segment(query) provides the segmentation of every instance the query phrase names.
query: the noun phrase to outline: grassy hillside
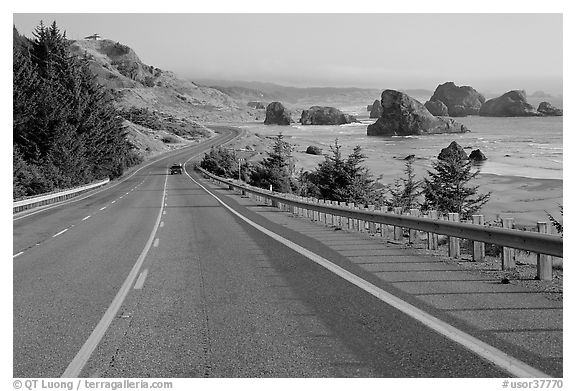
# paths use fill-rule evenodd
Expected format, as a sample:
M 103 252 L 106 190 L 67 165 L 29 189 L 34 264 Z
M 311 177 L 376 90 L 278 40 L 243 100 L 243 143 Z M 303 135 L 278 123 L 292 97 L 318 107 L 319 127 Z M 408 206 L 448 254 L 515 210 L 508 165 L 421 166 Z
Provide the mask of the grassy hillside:
M 112 40 L 79 40 L 71 42 L 70 49 L 74 55 L 88 59 L 90 70 L 96 75 L 98 83 L 113 91 L 117 108 L 125 112 L 140 110 L 147 110 L 154 119 L 155 127 L 147 128 L 147 123 L 133 123 L 128 116 L 123 116 L 131 140 L 137 140 L 143 156 L 169 149 L 180 144 L 211 136 L 211 132 L 200 123 L 204 122 L 241 121 L 253 120 L 259 115 L 258 111 L 249 108 L 243 103 L 216 89 L 198 85 L 191 81 L 181 79 L 172 72 L 164 70 L 143 63 L 135 52 L 130 47 Z M 163 144 L 158 144 L 158 140 L 172 140 Z

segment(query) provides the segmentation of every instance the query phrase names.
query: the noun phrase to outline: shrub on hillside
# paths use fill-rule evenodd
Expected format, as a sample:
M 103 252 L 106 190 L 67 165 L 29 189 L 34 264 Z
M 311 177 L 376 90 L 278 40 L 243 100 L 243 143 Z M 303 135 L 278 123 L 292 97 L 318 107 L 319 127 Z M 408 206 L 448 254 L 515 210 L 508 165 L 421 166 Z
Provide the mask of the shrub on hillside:
M 235 178 L 238 174 L 238 160 L 235 151 L 226 149 L 221 147 L 212 147 L 210 151 L 206 153 L 200 163 L 200 167 L 218 176 L 229 178 Z

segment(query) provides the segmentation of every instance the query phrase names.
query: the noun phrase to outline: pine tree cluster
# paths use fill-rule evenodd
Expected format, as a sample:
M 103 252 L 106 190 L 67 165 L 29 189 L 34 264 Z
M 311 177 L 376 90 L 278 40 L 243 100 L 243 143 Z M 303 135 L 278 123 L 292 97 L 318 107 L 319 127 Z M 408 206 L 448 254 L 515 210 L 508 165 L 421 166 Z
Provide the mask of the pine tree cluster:
M 49 28 L 40 23 L 30 40 L 20 35 L 14 26 L 13 61 L 13 197 L 17 198 L 76 186 L 108 177 L 114 178 L 121 175 L 126 167 L 140 162 L 140 157 L 132 150 L 121 124 L 121 120 L 113 106 L 111 94 L 95 81 L 95 77 L 89 69 L 87 59 L 81 59 L 69 54 L 69 42 L 54 22 Z

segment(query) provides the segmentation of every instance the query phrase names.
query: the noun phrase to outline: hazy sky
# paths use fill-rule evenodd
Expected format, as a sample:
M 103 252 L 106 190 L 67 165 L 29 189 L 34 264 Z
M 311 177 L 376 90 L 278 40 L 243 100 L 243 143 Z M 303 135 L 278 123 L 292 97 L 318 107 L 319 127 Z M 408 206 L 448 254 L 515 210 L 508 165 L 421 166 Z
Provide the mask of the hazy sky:
M 218 79 L 263 81 L 299 86 L 352 86 L 382 89 L 435 88 L 440 82 L 453 81 L 460 85 L 470 85 L 483 92 L 502 93 L 512 89 L 541 90 L 552 93 L 562 93 L 562 14 L 385 14 L 374 14 L 14 14 L 13 19 L 19 32 L 29 37 L 41 19 L 47 24 L 55 20 L 71 39 L 77 39 L 95 33 L 132 47 L 143 62 L 193 79 L 212 78 Z

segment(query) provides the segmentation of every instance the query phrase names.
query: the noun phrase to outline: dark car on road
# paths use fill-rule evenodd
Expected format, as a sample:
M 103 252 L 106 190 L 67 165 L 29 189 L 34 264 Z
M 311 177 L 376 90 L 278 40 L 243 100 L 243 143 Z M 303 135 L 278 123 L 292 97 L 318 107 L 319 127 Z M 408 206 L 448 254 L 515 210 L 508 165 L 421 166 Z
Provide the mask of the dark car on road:
M 170 175 L 177 174 L 183 174 L 183 168 L 182 164 L 178 163 L 171 165 L 169 172 L 170 170 Z

